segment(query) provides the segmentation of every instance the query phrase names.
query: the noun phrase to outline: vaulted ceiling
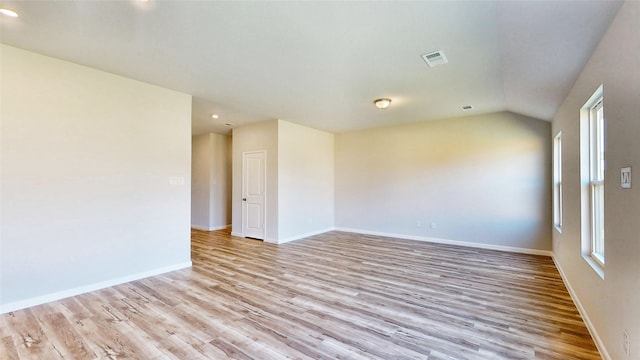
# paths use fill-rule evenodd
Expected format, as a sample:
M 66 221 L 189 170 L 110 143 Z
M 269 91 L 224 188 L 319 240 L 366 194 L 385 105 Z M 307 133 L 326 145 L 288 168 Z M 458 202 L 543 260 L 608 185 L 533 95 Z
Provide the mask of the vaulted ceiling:
M 248 2 L 129 0 L 119 1 L 1 1 L 1 7 L 18 11 L 19 18 L 0 17 L 0 42 L 193 95 L 193 133 L 217 132 L 226 134 L 230 129 L 225 123 L 236 126 L 269 119 L 281 119 L 333 132 L 502 111 L 509 111 L 548 121 L 552 118 L 621 5 L 621 1 L 508 1 L 336 2 L 318 1 L 292 2 Z M 420 55 L 439 50 L 446 55 L 449 63 L 435 67 L 428 67 Z M 385 110 L 376 109 L 371 102 L 378 97 L 392 98 L 391 107 Z M 463 105 L 473 105 L 473 110 L 462 112 Z

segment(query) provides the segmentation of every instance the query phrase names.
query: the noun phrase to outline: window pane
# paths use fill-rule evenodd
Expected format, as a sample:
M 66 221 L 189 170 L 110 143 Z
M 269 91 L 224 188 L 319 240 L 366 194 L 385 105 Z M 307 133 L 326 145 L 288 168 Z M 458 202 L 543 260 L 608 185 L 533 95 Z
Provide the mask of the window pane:
M 604 179 L 605 162 L 604 151 L 605 147 L 604 146 L 604 109 L 601 102 L 601 104 L 597 111 L 597 116 L 596 120 L 597 124 L 596 131 L 596 137 L 597 141 L 596 148 L 598 162 L 596 163 L 597 168 L 596 181 L 603 181 Z
M 561 231 L 562 223 L 562 167 L 561 133 L 559 133 L 554 137 L 553 150 L 553 211 L 554 225 L 558 231 Z
M 604 183 L 593 184 L 593 235 L 593 252 L 601 257 L 600 261 L 604 263 Z

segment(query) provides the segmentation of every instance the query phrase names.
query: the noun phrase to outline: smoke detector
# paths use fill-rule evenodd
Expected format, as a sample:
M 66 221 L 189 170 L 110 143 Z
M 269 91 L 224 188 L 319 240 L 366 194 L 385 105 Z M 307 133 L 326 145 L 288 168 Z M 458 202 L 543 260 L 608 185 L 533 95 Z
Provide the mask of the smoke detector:
M 431 67 L 434 67 L 439 65 L 446 64 L 448 61 L 443 51 L 437 51 L 426 54 L 423 54 L 422 57 L 425 62 Z

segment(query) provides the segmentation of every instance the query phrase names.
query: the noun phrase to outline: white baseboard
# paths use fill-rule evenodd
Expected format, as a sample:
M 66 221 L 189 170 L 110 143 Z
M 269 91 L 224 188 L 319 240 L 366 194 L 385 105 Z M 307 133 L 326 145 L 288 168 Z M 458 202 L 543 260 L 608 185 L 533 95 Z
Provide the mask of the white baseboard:
M 579 312 L 587 327 L 587 328 L 591 335 L 600 354 L 604 360 L 612 360 L 612 359 L 607 350 L 595 327 L 589 317 L 588 314 L 577 296 L 560 264 L 554 256 L 552 256 L 554 262 L 569 293 Z
M 316 235 L 328 232 L 333 230 L 333 228 L 328 228 L 320 230 L 319 230 L 306 233 L 282 239 L 265 239 L 265 243 L 266 242 L 277 244 L 282 244 L 293 241 Z
M 189 261 L 148 271 L 117 278 L 92 284 L 61 291 L 28 299 L 5 304 L 0 304 L 0 314 L 18 310 L 54 301 L 113 286 L 169 272 L 187 268 L 192 266 L 192 262 Z
M 265 238 L 264 242 L 276 244 L 281 244 L 332 231 L 339 231 L 362 234 L 387 237 L 421 241 L 469 247 L 528 254 L 548 256 L 553 257 L 553 252 L 549 250 L 543 250 L 488 244 L 460 241 L 428 237 L 391 233 L 365 230 L 352 228 L 340 227 L 333 227 L 322 230 L 307 233 L 297 236 L 281 239 L 277 239 Z M 231 232 L 232 236 L 242 237 L 242 233 Z
M 210 231 L 223 230 L 227 229 L 231 227 L 230 223 L 229 225 L 224 225 L 212 227 L 206 227 L 195 225 L 191 225 L 191 228 L 204 231 Z
M 419 236 L 372 231 L 350 228 L 337 227 L 333 230 L 339 231 L 386 237 L 390 237 L 411 240 L 453 245 L 502 251 L 528 254 L 549 256 L 553 255 L 552 251 L 544 250 L 523 248 L 506 246 L 462 241 Z

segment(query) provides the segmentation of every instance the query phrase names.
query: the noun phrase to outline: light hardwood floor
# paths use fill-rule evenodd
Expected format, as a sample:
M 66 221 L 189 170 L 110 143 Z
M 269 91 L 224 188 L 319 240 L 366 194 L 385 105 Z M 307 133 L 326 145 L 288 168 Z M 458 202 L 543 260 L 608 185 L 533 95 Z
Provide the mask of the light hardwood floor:
M 598 352 L 551 259 L 544 257 L 335 232 L 331 232 L 279 246 L 230 236 L 226 231 L 208 232 L 192 230 L 193 268 L 144 279 L 23 310 L 0 315 L 0 359 L 419 359 L 437 360 L 488 359 L 600 359 Z

